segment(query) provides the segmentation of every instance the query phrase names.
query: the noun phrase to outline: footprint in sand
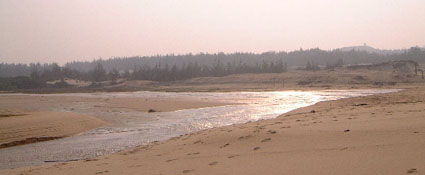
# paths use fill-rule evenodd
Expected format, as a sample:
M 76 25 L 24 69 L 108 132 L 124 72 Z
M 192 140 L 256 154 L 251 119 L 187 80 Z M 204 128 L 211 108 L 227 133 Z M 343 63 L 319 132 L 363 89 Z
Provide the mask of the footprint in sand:
M 143 165 L 130 165 L 132 166 L 128 166 L 128 168 L 136 168 L 143 167 Z
M 271 134 L 275 134 L 277 132 L 273 130 L 269 130 L 268 133 Z
M 87 159 L 85 160 L 83 161 L 85 162 L 98 161 L 100 159 Z
M 201 140 L 197 140 L 199 141 L 194 142 L 194 144 L 198 144 L 198 143 L 202 144 L 204 142 Z
M 416 168 L 411 168 L 413 169 L 410 169 L 406 172 L 409 174 L 413 173 L 417 173 L 418 172 Z
M 104 166 L 109 164 L 107 163 L 99 163 L 101 164 L 96 164 L 96 166 Z
M 271 138 L 267 138 L 261 141 L 262 142 L 266 142 L 271 141 Z
M 227 143 L 226 144 L 220 147 L 220 148 L 224 148 L 230 145 L 231 144 Z
M 165 162 L 171 162 L 179 159 L 170 159 Z
M 96 174 L 100 174 L 107 173 L 109 172 L 107 169 L 106 171 L 98 172 L 94 173 Z
M 181 172 L 183 173 L 189 173 L 195 170 L 192 169 L 190 170 L 185 170 Z
M 240 156 L 236 154 L 234 155 L 229 156 L 226 158 L 233 158 L 238 156 Z
M 196 155 L 200 154 L 200 152 L 197 152 L 193 153 L 189 153 L 186 155 Z
M 242 136 L 237 139 L 247 139 L 251 137 L 252 137 L 252 135 L 248 135 L 246 136 Z
M 212 162 L 208 164 L 211 166 L 213 166 L 219 163 L 217 162 Z
M 347 148 L 349 147 L 345 147 L 341 149 L 340 150 L 340 151 L 345 150 L 349 149 Z

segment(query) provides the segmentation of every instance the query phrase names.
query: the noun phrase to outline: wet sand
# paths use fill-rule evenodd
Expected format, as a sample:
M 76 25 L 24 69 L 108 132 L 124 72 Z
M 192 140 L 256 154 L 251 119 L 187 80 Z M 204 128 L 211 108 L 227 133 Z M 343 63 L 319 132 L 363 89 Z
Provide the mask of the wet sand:
M 133 149 L 119 153 L 90 160 L 4 170 L 0 174 L 372 174 L 420 174 L 425 172 L 425 136 L 425 87 L 407 89 L 400 92 L 323 102 L 293 111 L 274 119 L 210 129 Z

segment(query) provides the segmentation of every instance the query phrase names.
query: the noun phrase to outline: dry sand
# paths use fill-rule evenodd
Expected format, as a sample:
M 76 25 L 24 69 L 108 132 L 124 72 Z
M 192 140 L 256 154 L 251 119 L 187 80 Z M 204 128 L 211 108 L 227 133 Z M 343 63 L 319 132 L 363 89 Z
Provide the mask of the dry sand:
M 113 86 L 125 89 L 141 89 L 155 91 L 178 91 L 176 92 L 199 91 L 213 92 L 222 91 L 265 91 L 288 90 L 307 90 L 330 89 L 347 89 L 370 88 L 389 88 L 409 86 L 417 83 L 419 84 L 425 81 L 418 75 L 416 76 L 413 71 L 406 73 L 393 70 L 366 69 L 356 70 L 345 68 L 338 68 L 331 70 L 308 71 L 292 70 L 288 72 L 280 73 L 248 74 L 238 74 L 221 77 L 201 77 L 172 82 L 131 81 L 123 81 L 124 83 Z
M 131 150 L 91 160 L 37 166 L 0 171 L 0 174 L 44 174 L 48 175 L 73 174 L 212 174 L 350 174 L 425 174 L 425 88 L 410 88 L 401 92 L 323 102 L 285 114 L 275 119 L 211 129 L 161 142 L 154 143 L 146 146 L 141 146 Z
M 46 111 L 23 113 L 17 113 L 16 111 L 0 110 L 0 114 L 4 117 L 0 117 L 0 148 L 4 148 L 14 146 L 31 143 L 50 140 L 70 136 L 104 125 L 106 123 L 96 118 L 88 116 L 66 112 L 50 112 Z

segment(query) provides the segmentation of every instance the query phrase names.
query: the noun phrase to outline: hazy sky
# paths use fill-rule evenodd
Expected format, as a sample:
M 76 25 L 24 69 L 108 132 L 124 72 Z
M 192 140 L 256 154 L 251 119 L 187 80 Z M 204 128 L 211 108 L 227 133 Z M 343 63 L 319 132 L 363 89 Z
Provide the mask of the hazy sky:
M 360 45 L 365 42 L 369 45 L 379 48 L 391 49 L 425 45 L 425 0 L 0 0 L 0 62 L 57 62 L 62 63 L 74 60 L 90 60 L 101 57 L 106 58 L 117 56 L 151 55 L 172 53 L 227 52 L 257 52 L 285 50 L 289 51 L 301 48 L 312 48 L 331 49 L 345 46 Z

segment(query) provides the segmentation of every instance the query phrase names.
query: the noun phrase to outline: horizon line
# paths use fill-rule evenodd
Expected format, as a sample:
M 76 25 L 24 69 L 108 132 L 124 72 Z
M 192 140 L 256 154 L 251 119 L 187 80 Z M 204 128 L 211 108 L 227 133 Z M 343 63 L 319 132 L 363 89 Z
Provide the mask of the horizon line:
M 381 51 L 403 51 L 416 47 L 420 48 L 425 49 L 425 45 L 421 46 L 417 45 L 406 48 L 387 49 L 377 48 L 373 47 L 365 43 L 361 45 L 356 45 L 336 48 L 330 49 L 322 49 L 319 47 L 313 47 L 305 49 L 304 50 L 301 46 L 299 49 L 289 50 L 291 51 L 281 50 L 273 50 L 258 52 L 246 52 L 242 51 L 226 52 L 221 51 L 213 52 L 199 52 L 193 53 L 195 52 L 177 53 L 169 53 L 161 54 L 143 55 L 121 56 L 112 56 L 108 58 L 102 58 L 100 55 L 98 59 L 94 58 L 90 60 L 84 60 L 66 61 L 65 63 L 53 62 L 30 62 L 26 63 L 22 62 L 0 62 L 0 64 L 21 64 L 25 65 L 32 64 L 53 64 L 55 63 L 61 66 L 63 66 L 68 63 L 75 62 L 90 62 L 107 60 L 123 58 L 131 58 L 136 57 L 147 58 L 151 58 L 165 56 L 178 56 L 199 55 L 203 54 L 208 55 L 214 55 L 223 53 L 224 54 L 234 54 L 238 53 L 247 54 L 262 54 L 271 52 L 278 53 L 286 52 L 287 53 L 299 51 L 305 51 L 312 50 L 316 49 L 324 51 L 335 51 L 341 49 L 353 47 L 357 47 L 368 46 Z M 1 56 L 0 59 L 2 58 Z

